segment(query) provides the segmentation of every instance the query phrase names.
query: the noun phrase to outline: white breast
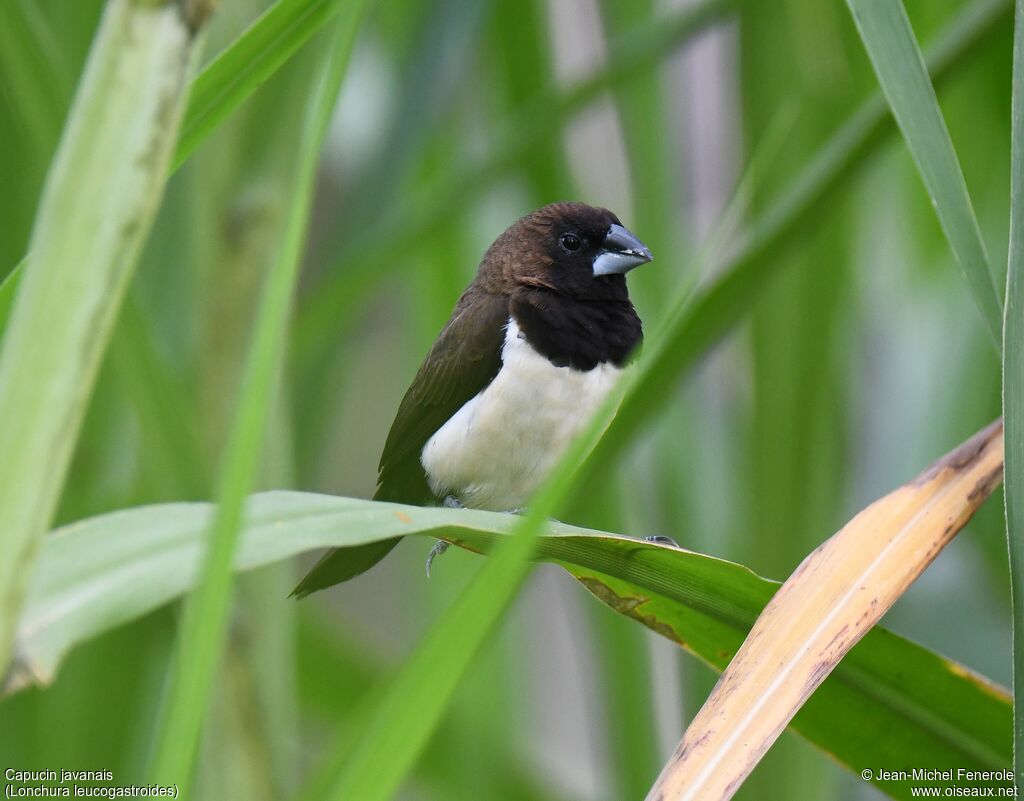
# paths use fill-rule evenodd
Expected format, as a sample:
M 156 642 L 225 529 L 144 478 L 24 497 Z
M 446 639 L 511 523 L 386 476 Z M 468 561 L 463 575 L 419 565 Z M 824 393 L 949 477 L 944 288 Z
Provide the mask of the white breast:
M 433 492 L 440 497 L 452 494 L 468 507 L 505 511 L 522 508 L 618 379 L 622 370 L 606 362 L 589 371 L 555 366 L 531 347 L 513 319 L 509 319 L 502 354 L 502 368 L 487 387 L 467 403 L 437 431 L 422 450 L 421 460 Z

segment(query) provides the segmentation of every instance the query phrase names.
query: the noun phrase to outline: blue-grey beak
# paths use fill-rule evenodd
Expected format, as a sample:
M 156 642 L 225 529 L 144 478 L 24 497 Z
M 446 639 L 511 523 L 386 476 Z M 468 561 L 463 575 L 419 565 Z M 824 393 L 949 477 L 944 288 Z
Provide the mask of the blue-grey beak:
M 593 274 L 596 276 L 626 273 L 639 265 L 652 261 L 653 257 L 649 249 L 634 235 L 621 225 L 612 224 L 602 243 L 602 249 L 593 261 Z

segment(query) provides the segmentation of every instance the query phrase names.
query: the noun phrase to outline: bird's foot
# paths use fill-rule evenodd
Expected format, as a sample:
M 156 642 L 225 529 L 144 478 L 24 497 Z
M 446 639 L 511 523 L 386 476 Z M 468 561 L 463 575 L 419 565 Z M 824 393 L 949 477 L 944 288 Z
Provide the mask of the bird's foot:
M 427 557 L 425 565 L 426 578 L 430 579 L 432 564 L 435 558 L 449 549 L 451 543 L 441 540 L 437 540 Z M 461 509 L 465 508 L 464 504 L 454 495 L 447 495 L 442 502 L 443 508 L 456 509 Z
M 457 509 L 465 508 L 463 503 L 459 499 L 452 495 L 448 495 L 442 500 L 442 505 L 444 508 Z
M 647 542 L 659 544 L 669 545 L 676 548 L 680 547 L 676 541 L 669 537 L 661 535 L 652 535 L 644 538 Z
M 435 558 L 447 551 L 451 544 L 446 541 L 442 540 L 437 540 L 431 550 L 427 557 L 425 565 L 426 576 L 429 580 L 431 573 L 431 567 Z

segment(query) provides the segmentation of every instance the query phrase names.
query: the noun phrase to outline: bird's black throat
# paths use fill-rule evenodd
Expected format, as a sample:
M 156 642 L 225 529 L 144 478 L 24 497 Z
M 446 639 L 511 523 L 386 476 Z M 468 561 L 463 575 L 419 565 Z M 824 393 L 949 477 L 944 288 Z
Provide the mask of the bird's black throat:
M 546 289 L 534 288 L 517 292 L 511 300 L 511 313 L 530 345 L 557 366 L 569 366 L 582 371 L 588 371 L 603 363 L 610 363 L 620 368 L 627 362 L 642 339 L 642 324 L 626 292 L 623 279 L 621 290 L 616 286 L 608 286 L 607 290 L 585 297 L 566 295 Z

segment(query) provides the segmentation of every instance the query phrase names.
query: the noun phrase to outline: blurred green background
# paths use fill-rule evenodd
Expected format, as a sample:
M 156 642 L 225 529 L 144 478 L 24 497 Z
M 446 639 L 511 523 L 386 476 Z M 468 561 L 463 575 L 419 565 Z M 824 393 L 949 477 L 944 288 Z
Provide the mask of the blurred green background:
M 488 244 L 516 217 L 553 200 L 576 199 L 609 207 L 652 248 L 657 260 L 629 278 L 646 329 L 653 331 L 674 295 L 708 278 L 808 159 L 877 85 L 846 7 L 814 0 L 724 3 L 635 0 L 378 0 L 363 23 L 323 158 L 288 362 L 278 394 L 261 485 L 369 497 L 379 452 L 401 394 Z M 743 323 L 676 392 L 669 409 L 630 450 L 612 485 L 566 519 L 632 535 L 666 534 L 685 547 L 738 561 L 779 580 L 863 505 L 905 480 L 999 414 L 999 367 L 904 145 L 892 136 L 773 258 L 785 264 Z M 209 499 L 259 290 L 293 186 L 299 110 L 311 90 L 316 53 L 312 42 L 217 131 L 172 180 L 102 370 L 64 494 L 58 523 L 154 500 Z M 465 681 L 439 732 L 400 799 L 601 801 L 641 798 L 715 679 L 697 660 L 597 603 L 559 570 L 540 566 Z M 231 638 L 203 741 L 197 799 L 268 799 L 288 796 L 359 700 L 383 681 L 465 585 L 479 558 L 452 548 L 424 578 L 425 541 L 408 541 L 371 573 L 299 604 L 283 600 L 306 563 L 274 567 L 241 580 Z M 119 784 L 142 780 L 178 612 L 168 608 L 78 649 L 48 690 L 30 690 L 0 702 L 0 767 L 112 770 Z M 3 0 L 0 15 L 0 271 L 12 268 L 24 254 L 40 188 L 102 7 L 100 0 Z M 885 619 L 887 626 L 1008 684 L 1010 628 L 1002 497 L 994 499 Z M 939 95 L 994 264 L 1006 264 L 1011 27 L 1007 19 L 952 73 Z M 785 734 L 737 797 L 748 799 L 864 799 L 882 797 L 791 734 Z M 207 36 L 206 55 L 220 51 L 267 5 L 257 0 L 222 0 Z M 925 45 L 958 12 L 957 4 L 907 0 L 915 32 Z M 678 24 L 694 6 L 713 8 L 698 26 Z M 599 91 L 577 91 L 599 72 L 609 78 Z

